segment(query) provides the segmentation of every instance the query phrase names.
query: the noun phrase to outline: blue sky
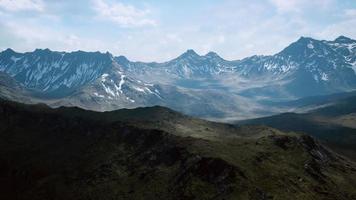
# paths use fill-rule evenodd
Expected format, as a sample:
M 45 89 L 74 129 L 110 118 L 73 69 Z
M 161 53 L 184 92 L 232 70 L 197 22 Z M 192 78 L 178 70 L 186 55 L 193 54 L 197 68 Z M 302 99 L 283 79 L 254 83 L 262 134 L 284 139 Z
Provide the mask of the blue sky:
M 333 40 L 341 34 L 356 39 L 356 0 L 253 0 L 249 1 L 241 0 L 186 0 L 172 1 L 162 0 L 70 0 L 0 0 L 0 49 L 12 48 L 17 51 L 31 51 L 37 48 L 47 48 L 60 51 L 71 51 L 78 50 L 110 52 L 116 55 L 126 55 L 130 60 L 153 61 L 164 61 L 174 58 L 188 49 L 193 49 L 200 54 L 205 54 L 211 51 L 215 51 L 223 57 L 230 60 L 258 54 L 268 55 L 276 53 L 301 36 L 307 36 L 319 39 Z

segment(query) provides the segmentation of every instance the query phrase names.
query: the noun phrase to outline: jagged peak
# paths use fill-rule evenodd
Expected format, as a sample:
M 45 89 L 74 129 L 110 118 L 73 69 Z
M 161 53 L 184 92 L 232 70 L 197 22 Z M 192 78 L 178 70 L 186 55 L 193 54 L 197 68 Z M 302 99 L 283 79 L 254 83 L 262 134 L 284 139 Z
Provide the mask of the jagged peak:
M 36 48 L 34 52 L 53 52 L 48 48 L 42 49 L 38 48 L 37 50 Z
M 312 38 L 310 37 L 306 37 L 302 36 L 296 41 L 292 43 L 276 55 L 278 55 L 282 54 L 293 55 L 297 56 L 304 55 L 304 53 L 303 53 L 305 49 L 314 49 L 315 45 L 316 44 L 320 43 L 320 41 Z
M 185 57 L 189 56 L 192 57 L 190 56 L 194 57 L 198 57 L 199 56 L 193 49 L 189 49 L 179 57 Z
M 77 50 L 68 52 L 66 51 L 53 51 L 48 48 L 43 49 L 39 48 L 36 49 L 32 52 L 27 52 L 30 53 L 53 53 L 70 54 L 87 54 L 106 55 L 110 57 L 114 57 L 113 56 L 110 52 L 106 51 L 107 52 L 93 51 L 89 51 Z
M 191 54 L 195 54 L 199 55 L 192 49 L 188 49 L 186 52 L 186 53 Z
M 294 48 L 297 47 L 297 48 L 304 47 L 308 47 L 309 44 L 317 43 L 320 42 L 320 41 L 310 37 L 305 37 L 303 36 L 301 37 L 296 41 L 292 43 L 284 49 Z
M 78 51 L 67 52 L 63 52 L 70 55 L 86 55 L 91 56 L 89 55 L 103 57 L 107 57 L 111 59 L 115 58 L 114 57 L 111 53 L 107 51 L 107 52 L 104 53 L 99 51 L 88 51 L 76 50 Z
M 338 37 L 334 40 L 334 42 L 343 43 L 347 43 L 355 41 L 354 40 L 345 36 L 342 35 Z
M 127 57 L 126 57 L 122 55 L 116 57 L 117 59 L 126 60 L 128 61 Z
M 106 51 L 105 54 L 107 56 L 112 60 L 114 60 L 114 58 L 113 54 L 108 51 Z M 102 53 L 100 52 L 99 52 L 100 54 Z
M 303 42 L 316 41 L 316 40 L 310 37 L 301 36 L 296 42 L 298 43 L 299 42 Z
M 218 58 L 222 58 L 215 52 L 212 51 L 208 52 L 205 56 L 205 57 Z
M 106 50 L 105 54 L 110 56 L 113 57 L 113 54 L 111 52 L 107 51 Z
M 122 63 L 126 63 L 131 62 L 127 59 L 128 58 L 122 55 L 119 56 L 115 57 L 115 59 L 119 64 Z
M 8 48 L 1 53 L 16 53 L 13 49 L 9 48 Z

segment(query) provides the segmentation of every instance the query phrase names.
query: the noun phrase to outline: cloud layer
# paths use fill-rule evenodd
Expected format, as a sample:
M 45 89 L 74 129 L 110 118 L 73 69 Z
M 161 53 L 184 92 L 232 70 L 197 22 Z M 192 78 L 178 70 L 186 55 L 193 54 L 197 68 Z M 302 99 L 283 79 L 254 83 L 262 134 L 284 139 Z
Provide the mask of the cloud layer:
M 0 3 L 0 7 L 6 10 L 11 11 L 18 11 L 29 10 L 42 11 L 44 8 L 44 4 L 42 0 L 1 0 Z
M 109 20 L 123 27 L 132 27 L 147 26 L 151 26 L 156 25 L 156 24 L 155 20 L 149 18 L 150 10 L 146 9 L 139 9 L 131 5 L 126 5 L 122 3 L 118 2 L 114 3 L 110 3 L 103 0 L 94 0 L 93 3 L 94 10 L 97 12 L 98 17 L 99 17 L 104 20 Z

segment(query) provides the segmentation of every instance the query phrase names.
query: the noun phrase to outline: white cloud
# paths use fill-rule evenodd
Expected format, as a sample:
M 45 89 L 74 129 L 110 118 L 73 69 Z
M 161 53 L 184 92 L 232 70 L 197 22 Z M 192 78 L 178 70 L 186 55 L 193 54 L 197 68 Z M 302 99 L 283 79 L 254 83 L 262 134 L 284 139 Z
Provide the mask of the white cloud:
M 343 12 L 337 14 L 337 16 L 341 17 L 341 20 L 339 20 L 329 24 L 321 30 L 317 31 L 315 35 L 319 37 L 319 38 L 332 40 L 341 35 L 348 36 L 346 37 L 356 38 L 356 29 L 351 27 L 356 27 L 356 9 L 352 9 L 348 8 L 349 9 L 344 9 Z
M 278 10 L 283 12 L 285 11 L 289 11 L 297 9 L 297 4 L 301 1 L 291 0 L 270 0 L 270 1 Z
M 43 11 L 44 9 L 44 4 L 42 0 L 0 0 L 0 8 L 4 9 L 8 11 L 21 11 L 28 10 L 39 11 Z
M 348 18 L 356 18 L 356 9 L 346 9 L 344 12 L 344 16 Z
M 276 7 L 278 11 L 283 13 L 288 12 L 300 12 L 304 9 L 308 7 L 310 7 L 308 8 L 314 7 L 314 9 L 323 9 L 327 8 L 332 4 L 333 0 L 312 0 L 314 1 L 306 0 L 269 0 L 271 4 L 272 4 Z
M 104 0 L 93 0 L 93 7 L 96 12 L 101 19 L 104 19 L 112 21 L 123 27 L 133 27 L 150 26 L 154 26 L 157 24 L 155 20 L 149 18 L 150 10 L 148 9 L 140 9 L 135 7 L 131 5 L 127 5 L 119 2 L 113 3 L 107 2 Z
M 341 35 L 348 36 L 346 37 L 356 38 L 356 29 L 350 27 L 356 27 L 356 18 L 352 19 L 351 19 L 339 22 L 328 26 L 316 35 L 323 39 L 327 39 L 332 40 Z
M 85 51 L 99 51 L 106 52 L 111 43 L 95 38 L 90 38 L 83 36 L 79 36 L 75 34 L 69 32 L 65 30 L 54 30 L 45 26 L 29 22 L 21 24 L 10 22 L 0 23 L 0 32 L 0 48 L 6 49 L 6 48 L 10 47 L 22 52 L 25 51 L 32 51 L 37 48 L 50 48 L 51 50 L 66 51 L 84 50 Z M 9 46 L 6 41 L 10 41 L 15 42 Z M 5 42 L 1 41 L 4 40 Z

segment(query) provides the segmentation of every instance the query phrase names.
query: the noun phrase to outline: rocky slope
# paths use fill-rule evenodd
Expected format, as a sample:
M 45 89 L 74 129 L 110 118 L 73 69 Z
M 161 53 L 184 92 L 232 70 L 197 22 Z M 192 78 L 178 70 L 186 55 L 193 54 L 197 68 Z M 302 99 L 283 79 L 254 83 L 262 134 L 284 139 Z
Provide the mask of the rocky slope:
M 60 96 L 66 95 L 77 88 L 93 81 L 103 74 L 107 70 L 109 69 L 112 63 L 111 55 L 109 53 L 103 54 L 98 52 L 92 53 L 83 52 L 81 51 L 69 53 L 61 52 L 53 52 L 48 49 L 38 49 L 33 52 L 25 53 L 17 53 L 10 49 L 8 49 L 0 54 L 0 70 L 8 74 L 26 87 L 37 92 L 49 95 Z
M 21 84 L 14 79 L 14 78 L 3 72 L 0 72 L 0 99 L 3 99 L 11 101 L 22 102 L 26 102 L 27 104 L 31 104 L 39 101 L 35 101 L 33 97 L 33 93 L 28 90 Z
M 0 149 L 1 199 L 216 199 L 339 199 L 355 199 L 356 169 L 354 164 L 329 150 L 309 136 L 282 132 L 267 127 L 253 126 L 239 127 L 193 119 L 162 107 L 143 108 L 131 110 L 121 110 L 113 112 L 99 113 L 73 108 L 51 109 L 43 105 L 30 106 L 6 101 L 0 101 Z
M 28 98 L 32 98 L 37 102 L 44 102 L 50 105 L 72 105 L 81 106 L 88 109 L 99 110 L 106 110 L 115 108 L 132 107 L 140 105 L 149 105 L 149 100 L 145 101 L 145 99 L 156 98 L 153 102 L 158 102 L 160 97 L 159 92 L 155 86 L 126 76 L 120 66 L 113 60 L 113 56 L 109 53 L 91 52 L 86 52 L 80 51 L 68 53 L 64 52 L 54 52 L 47 49 L 44 50 L 38 49 L 33 52 L 23 53 L 18 53 L 8 49 L 0 54 L 0 71 L 8 75 L 17 85 L 21 85 L 26 92 Z M 16 92 L 11 93 L 6 96 L 15 96 Z M 7 89 L 12 89 L 12 85 L 7 85 Z M 116 107 L 110 107 L 110 103 L 116 105 Z

